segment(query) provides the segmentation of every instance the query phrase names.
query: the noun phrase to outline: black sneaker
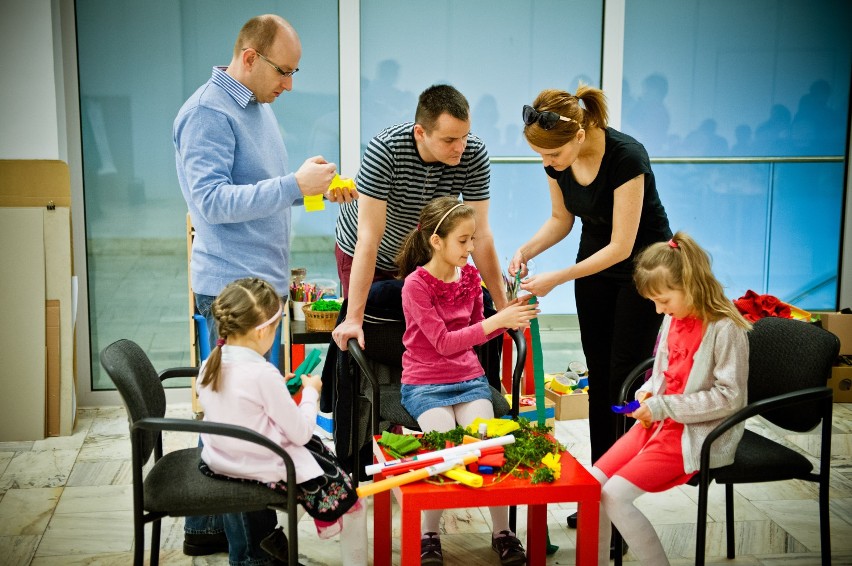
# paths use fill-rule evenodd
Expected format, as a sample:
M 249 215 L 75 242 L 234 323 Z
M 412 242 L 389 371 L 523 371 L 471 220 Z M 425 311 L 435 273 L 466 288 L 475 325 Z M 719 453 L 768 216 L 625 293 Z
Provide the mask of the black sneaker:
M 567 524 L 569 528 L 573 529 L 577 529 L 577 525 L 578 513 L 576 512 L 568 516 L 567 520 Z
M 509 530 L 500 531 L 498 536 L 492 538 L 492 549 L 497 551 L 502 566 L 518 566 L 526 564 L 526 555 L 522 544 L 518 538 Z
M 441 547 L 440 539 L 437 533 L 433 532 L 427 532 L 421 540 L 421 565 L 433 565 L 438 566 L 443 565 L 443 557 Z
M 218 553 L 224 553 L 228 552 L 228 542 L 225 534 L 223 532 L 212 534 L 198 534 L 184 533 L 183 553 L 188 556 L 205 556 Z

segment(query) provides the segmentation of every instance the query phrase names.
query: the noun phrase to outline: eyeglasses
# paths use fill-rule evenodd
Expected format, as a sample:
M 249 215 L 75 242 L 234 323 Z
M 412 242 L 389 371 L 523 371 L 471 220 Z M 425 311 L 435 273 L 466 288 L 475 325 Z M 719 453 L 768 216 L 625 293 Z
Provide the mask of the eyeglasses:
M 291 71 L 285 71 L 275 64 L 262 54 L 255 49 L 251 48 L 244 48 L 241 50 L 253 49 L 258 56 L 272 67 L 276 71 L 283 77 L 291 77 L 299 71 L 299 67 Z
M 528 105 L 523 105 L 523 119 L 525 124 L 529 126 L 537 122 L 542 129 L 546 130 L 550 130 L 560 121 L 573 122 L 578 124 L 578 126 L 582 127 L 580 123 L 573 119 L 563 116 L 551 111 L 546 111 L 540 112 Z

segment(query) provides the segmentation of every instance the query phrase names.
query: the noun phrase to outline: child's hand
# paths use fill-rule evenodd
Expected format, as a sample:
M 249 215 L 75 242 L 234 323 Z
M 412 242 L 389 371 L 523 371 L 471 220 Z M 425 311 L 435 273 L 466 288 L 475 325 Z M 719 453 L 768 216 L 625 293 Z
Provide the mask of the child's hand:
M 317 393 L 320 393 L 322 388 L 321 376 L 319 375 L 304 374 L 302 377 L 303 387 L 311 387 L 317 391 Z
M 515 329 L 528 326 L 530 321 L 535 318 L 540 311 L 538 303 L 529 303 L 530 295 L 518 298 L 512 301 L 503 309 L 485 321 L 491 321 L 494 325 L 494 329 L 501 328 L 508 328 Z
M 628 416 L 630 416 L 640 422 L 644 428 L 649 428 L 653 422 L 653 417 L 651 411 L 643 401 L 638 409 Z

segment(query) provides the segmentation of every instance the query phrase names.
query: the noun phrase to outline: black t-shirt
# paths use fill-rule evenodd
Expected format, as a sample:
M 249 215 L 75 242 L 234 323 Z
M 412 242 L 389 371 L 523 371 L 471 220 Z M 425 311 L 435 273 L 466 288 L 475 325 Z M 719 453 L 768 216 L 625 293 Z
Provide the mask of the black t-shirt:
M 634 257 L 651 243 L 668 240 L 672 235 L 667 216 L 658 194 L 648 155 L 644 147 L 633 138 L 612 128 L 605 128 L 605 149 L 599 171 L 595 179 L 586 187 L 577 183 L 570 167 L 561 172 L 549 167 L 545 168 L 546 173 L 557 181 L 567 210 L 582 221 L 581 239 L 576 261 L 582 261 L 609 244 L 612 235 L 614 191 L 625 183 L 644 173 L 644 193 L 642 211 L 636 239 L 630 257 L 602 271 L 603 275 L 632 277 Z

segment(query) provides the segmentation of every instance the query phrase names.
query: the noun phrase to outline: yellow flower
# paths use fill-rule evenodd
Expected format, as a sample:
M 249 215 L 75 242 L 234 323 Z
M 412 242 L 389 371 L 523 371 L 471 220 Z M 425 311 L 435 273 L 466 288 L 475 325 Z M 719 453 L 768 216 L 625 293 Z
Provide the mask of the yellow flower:
M 561 464 L 560 462 L 561 454 L 549 453 L 543 457 L 541 461 L 542 463 L 553 471 L 554 479 L 559 480 L 561 473 Z

